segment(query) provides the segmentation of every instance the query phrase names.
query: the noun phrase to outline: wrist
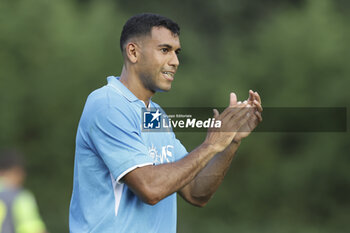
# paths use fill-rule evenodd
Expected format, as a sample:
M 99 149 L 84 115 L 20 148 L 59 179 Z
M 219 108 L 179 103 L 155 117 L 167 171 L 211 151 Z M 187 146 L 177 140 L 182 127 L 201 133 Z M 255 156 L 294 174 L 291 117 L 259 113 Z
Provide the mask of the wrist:
M 240 145 L 241 141 L 241 139 L 233 139 L 232 142 L 234 144 Z
M 201 146 L 203 149 L 204 150 L 214 154 L 218 153 L 222 151 L 218 146 L 210 143 L 206 141 L 204 141 L 201 145 Z

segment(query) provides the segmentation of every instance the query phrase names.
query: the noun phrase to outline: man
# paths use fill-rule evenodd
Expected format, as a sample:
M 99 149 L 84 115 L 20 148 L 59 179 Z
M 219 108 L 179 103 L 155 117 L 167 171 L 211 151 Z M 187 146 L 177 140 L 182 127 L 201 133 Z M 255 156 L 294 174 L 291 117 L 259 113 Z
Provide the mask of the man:
M 253 130 L 261 119 L 261 110 L 260 97 L 256 92 L 250 91 L 249 101 L 237 102 L 235 94 L 231 93 L 229 107 L 220 114 L 214 109 L 214 117 L 221 122 L 221 129 L 209 129 L 205 141 L 189 154 L 172 132 L 143 132 L 141 126 L 141 108 L 160 108 L 157 104 L 151 101 L 151 97 L 158 91 L 169 91 L 179 64 L 177 55 L 180 51 L 179 28 L 177 24 L 162 16 L 151 14 L 141 14 L 130 18 L 125 24 L 121 35 L 120 44 L 124 60 L 124 65 L 120 77 L 107 77 L 108 84 L 89 95 L 79 124 L 76 141 L 76 149 L 74 173 L 74 184 L 70 210 L 70 232 L 115 232 L 136 233 L 143 232 L 176 233 L 176 193 L 194 206 L 204 206 L 219 186 L 242 139 Z M 153 153 L 163 151 L 167 159 L 159 160 Z
M 38 209 L 33 195 L 29 191 L 21 189 L 25 179 L 25 173 L 22 156 L 14 150 L 5 150 L 0 152 L 0 233 L 41 233 L 45 232 L 45 226 L 39 215 Z

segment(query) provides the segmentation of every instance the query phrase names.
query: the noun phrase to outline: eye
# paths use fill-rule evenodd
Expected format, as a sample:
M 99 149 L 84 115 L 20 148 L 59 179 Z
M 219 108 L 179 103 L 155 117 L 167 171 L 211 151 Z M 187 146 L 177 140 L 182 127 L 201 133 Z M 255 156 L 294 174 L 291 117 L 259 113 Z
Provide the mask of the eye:
M 166 53 L 169 52 L 169 49 L 167 48 L 163 48 L 161 49 L 162 53 Z
M 180 50 L 176 50 L 175 52 L 178 56 L 180 54 Z

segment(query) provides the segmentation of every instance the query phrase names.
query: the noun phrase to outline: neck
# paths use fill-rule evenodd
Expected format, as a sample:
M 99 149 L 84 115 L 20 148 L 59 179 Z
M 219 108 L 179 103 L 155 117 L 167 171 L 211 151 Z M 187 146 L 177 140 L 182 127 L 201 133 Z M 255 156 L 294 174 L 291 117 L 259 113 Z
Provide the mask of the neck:
M 136 97 L 141 100 L 148 106 L 150 101 L 150 99 L 154 94 L 155 93 L 145 88 L 139 77 L 136 73 L 129 69 L 128 70 L 124 64 L 120 78 L 120 80 Z

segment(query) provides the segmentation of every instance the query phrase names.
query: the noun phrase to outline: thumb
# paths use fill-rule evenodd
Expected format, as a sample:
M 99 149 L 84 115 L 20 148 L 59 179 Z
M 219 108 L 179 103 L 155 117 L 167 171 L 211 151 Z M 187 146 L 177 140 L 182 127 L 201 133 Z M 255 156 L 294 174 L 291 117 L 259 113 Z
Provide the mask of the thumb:
M 237 97 L 235 93 L 233 92 L 231 92 L 230 95 L 230 100 L 229 107 L 232 107 L 237 104 Z
M 217 118 L 219 115 L 219 113 L 217 109 L 213 109 L 214 117 L 215 118 Z

